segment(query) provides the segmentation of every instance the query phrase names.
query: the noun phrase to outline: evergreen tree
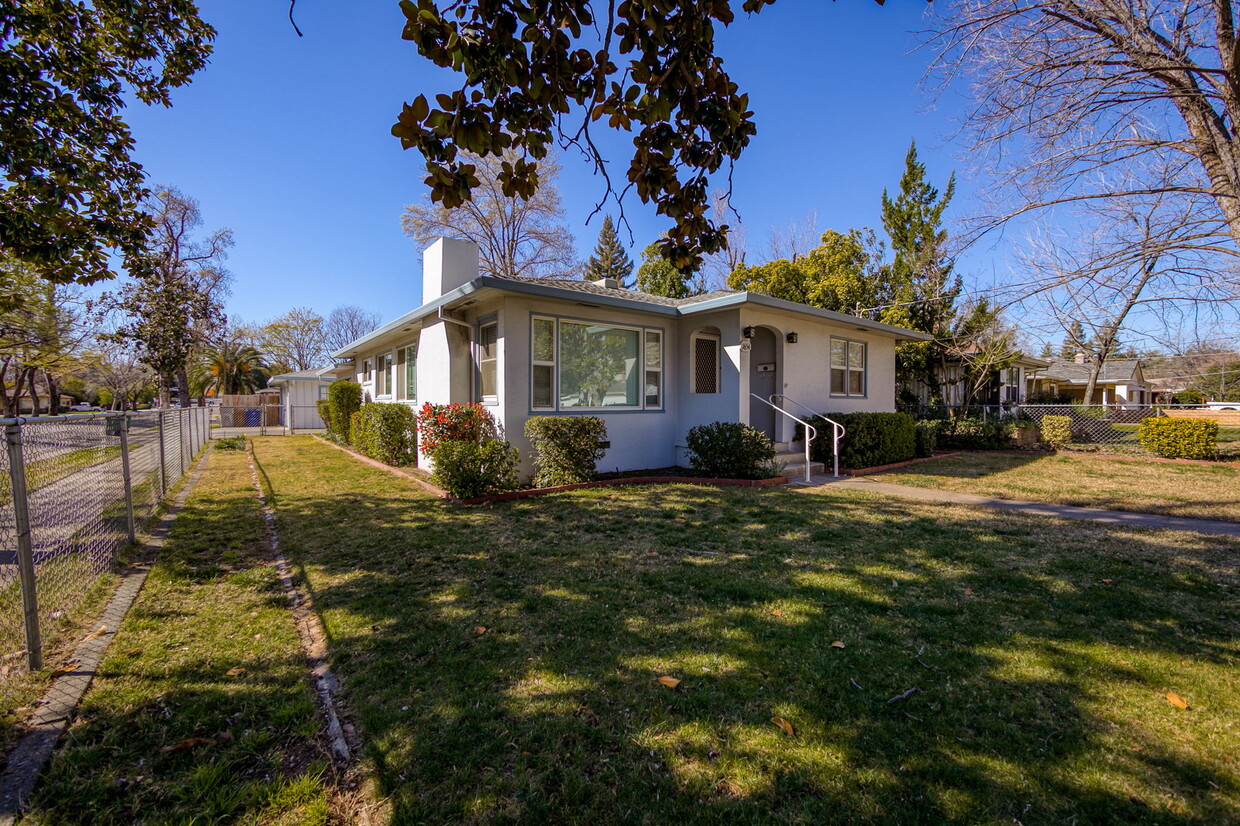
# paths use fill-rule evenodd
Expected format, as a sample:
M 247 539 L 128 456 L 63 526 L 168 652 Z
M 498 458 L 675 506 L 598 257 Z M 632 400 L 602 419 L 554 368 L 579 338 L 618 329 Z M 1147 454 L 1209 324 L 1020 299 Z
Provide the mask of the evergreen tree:
M 643 262 L 637 271 L 636 284 L 637 289 L 643 292 L 673 298 L 686 298 L 692 294 L 685 277 L 672 263 L 663 258 L 658 241 L 646 247 L 643 253 Z
M 1044 343 L 1039 357 L 1043 359 L 1051 359 L 1055 357 L 1054 349 L 1052 345 L 1049 341 L 1044 342 Z
M 1073 359 L 1079 353 L 1083 352 L 1088 353 L 1088 344 L 1082 323 L 1078 320 L 1074 320 L 1070 325 L 1060 347 L 1059 356 L 1064 359 Z
M 587 280 L 596 280 L 604 278 L 616 279 L 625 287 L 631 286 L 630 281 L 633 271 L 633 262 L 617 236 L 612 219 L 609 215 L 604 218 L 594 253 L 587 261 L 583 276 Z
M 946 253 L 947 232 L 943 225 L 943 214 L 954 194 L 954 172 L 942 193 L 926 181 L 926 166 L 918 160 L 915 143 L 911 141 L 898 193 L 891 199 L 885 189 L 882 196 L 882 223 L 890 238 L 894 259 L 887 272 L 893 304 L 881 314 L 882 321 L 942 337 L 950 336 L 956 314 L 955 302 L 962 289 L 961 278 L 953 272 L 953 262 Z M 937 369 L 946 350 L 937 343 L 903 344 L 897 351 L 897 378 L 904 384 L 920 383 L 929 388 L 933 399 L 941 395 Z

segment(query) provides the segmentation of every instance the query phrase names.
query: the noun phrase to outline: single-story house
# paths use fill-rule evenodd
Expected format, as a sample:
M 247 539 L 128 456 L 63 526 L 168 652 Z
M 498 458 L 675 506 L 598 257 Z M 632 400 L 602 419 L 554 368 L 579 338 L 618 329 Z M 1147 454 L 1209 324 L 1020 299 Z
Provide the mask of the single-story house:
M 930 339 L 922 333 L 750 292 L 718 291 L 679 300 L 621 288 L 617 281 L 558 278 L 512 278 L 478 274 L 478 250 L 471 242 L 440 238 L 424 252 L 422 305 L 332 354 L 342 362 L 333 375 L 359 381 L 368 400 L 409 403 L 481 403 L 492 412 L 504 437 L 521 450 L 523 475 L 533 470 L 524 422 L 535 415 L 597 415 L 606 422 L 609 446 L 599 467 L 607 471 L 658 468 L 685 464 L 684 441 L 690 427 L 716 421 L 740 421 L 761 429 L 786 450 L 797 425 L 769 402 L 802 419 L 815 412 L 890 411 L 895 410 L 895 348 L 898 343 Z
M 1107 361 L 1098 376 L 1091 404 L 1116 404 L 1132 406 L 1141 406 L 1153 403 L 1155 395 L 1144 377 L 1141 360 L 1137 359 L 1118 359 Z M 1037 392 L 1063 393 L 1071 396 L 1074 403 L 1085 403 L 1085 395 L 1090 369 L 1084 354 L 1080 353 L 1072 359 L 1050 359 L 1048 366 L 1034 373 Z
M 291 431 L 298 430 L 319 430 L 324 428 L 324 423 L 317 410 L 317 401 L 327 398 L 327 390 L 331 383 L 336 380 L 333 374 L 334 368 L 329 367 L 316 370 L 306 370 L 272 376 L 268 381 L 268 387 L 280 390 L 281 423 Z
M 1050 365 L 1046 361 L 1018 354 L 1007 367 L 995 371 L 981 390 L 970 399 L 971 388 L 965 377 L 967 365 L 961 360 L 950 360 L 939 372 L 944 405 L 955 407 L 966 405 L 1011 405 L 1023 403 L 1036 388 L 1035 375 Z M 923 403 L 928 403 L 928 389 L 923 386 L 912 392 L 920 396 Z

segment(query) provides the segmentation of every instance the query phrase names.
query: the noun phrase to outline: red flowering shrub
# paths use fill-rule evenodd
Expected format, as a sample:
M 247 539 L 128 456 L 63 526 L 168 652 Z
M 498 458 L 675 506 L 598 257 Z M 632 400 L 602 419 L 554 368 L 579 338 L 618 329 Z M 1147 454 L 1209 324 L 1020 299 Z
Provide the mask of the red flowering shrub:
M 417 424 L 419 448 L 428 455 L 439 445 L 446 442 L 473 442 L 478 443 L 494 440 L 496 436 L 495 424 L 491 414 L 478 404 L 460 404 L 436 405 L 426 402 L 419 411 Z

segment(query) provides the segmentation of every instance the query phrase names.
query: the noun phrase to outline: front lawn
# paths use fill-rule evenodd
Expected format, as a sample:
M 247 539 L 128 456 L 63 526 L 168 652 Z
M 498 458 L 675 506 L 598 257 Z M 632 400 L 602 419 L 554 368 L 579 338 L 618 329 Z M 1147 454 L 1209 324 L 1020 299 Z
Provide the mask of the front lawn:
M 595 489 L 483 507 L 447 507 L 412 484 L 302 436 L 255 439 L 264 479 L 273 491 L 282 538 L 314 591 L 348 700 L 362 727 L 378 782 L 397 823 L 939 823 L 1219 823 L 1240 821 L 1240 700 L 1237 542 L 1217 537 L 1123 530 L 827 489 L 815 492 L 670 486 Z M 1168 702 L 1168 692 L 1185 698 L 1187 710 Z M 788 720 L 795 737 L 771 721 Z
M 874 477 L 880 481 L 957 491 L 1001 498 L 1240 522 L 1240 466 L 1174 464 L 1162 462 L 1103 459 L 1079 454 L 1041 455 L 1018 455 L 978 452 L 945 457 Z
M 24 824 L 67 824 L 326 823 L 332 810 L 332 769 L 316 738 L 319 724 L 298 639 L 285 596 L 270 562 L 263 523 L 244 453 L 212 453 L 207 470 L 180 513 L 138 599 L 116 635 L 73 724 L 41 778 Z

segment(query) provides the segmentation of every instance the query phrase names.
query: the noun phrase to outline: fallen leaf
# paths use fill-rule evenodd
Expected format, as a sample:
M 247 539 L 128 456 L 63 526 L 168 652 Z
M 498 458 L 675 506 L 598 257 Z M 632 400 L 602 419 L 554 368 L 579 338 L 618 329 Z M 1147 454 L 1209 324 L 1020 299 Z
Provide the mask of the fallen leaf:
M 200 737 L 192 737 L 181 741 L 173 745 L 162 747 L 158 750 L 162 753 L 167 753 L 186 750 L 190 750 L 205 746 L 211 746 L 216 745 L 215 739 Z
M 771 722 L 784 731 L 789 736 L 795 736 L 793 726 L 787 719 L 777 716 L 771 717 Z
M 1108 586 L 1112 586 L 1115 584 L 1113 579 L 1101 579 L 1101 583 Z
M 107 626 L 101 626 L 100 628 L 84 637 L 82 641 L 87 641 L 101 637 L 108 632 Z
M 658 676 L 658 682 L 669 688 L 675 689 L 681 682 L 681 680 L 677 678 L 669 676 Z
M 480 625 L 474 626 L 474 632 L 478 635 L 485 634 L 488 630 L 487 626 Z
M 221 745 L 232 742 L 236 739 L 231 730 L 225 730 L 217 733 L 214 738 L 216 743 Z
M 233 677 L 239 676 L 247 671 L 247 669 L 243 667 L 233 667 L 226 672 L 226 676 Z
M 775 616 L 780 616 L 782 615 L 782 611 L 780 610 L 773 610 L 771 613 Z
M 1179 695 L 1174 693 L 1167 693 L 1165 696 L 1169 703 L 1181 709 L 1187 709 L 1188 705 L 1187 701 Z
M 831 643 L 830 647 L 839 649 L 843 649 L 846 647 L 844 642 L 840 640 L 837 640 Z
M 973 589 L 969 588 L 965 588 L 963 593 L 967 596 L 971 596 L 975 594 L 974 593 Z

